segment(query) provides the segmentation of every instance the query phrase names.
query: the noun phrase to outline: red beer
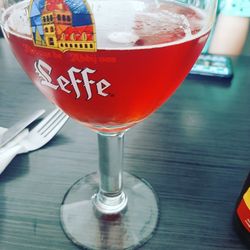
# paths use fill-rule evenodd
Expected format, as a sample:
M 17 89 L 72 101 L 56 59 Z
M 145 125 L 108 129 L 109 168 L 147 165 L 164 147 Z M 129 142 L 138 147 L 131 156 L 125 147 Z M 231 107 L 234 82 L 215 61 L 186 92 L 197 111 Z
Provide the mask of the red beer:
M 32 39 L 28 36 L 20 34 L 9 28 L 4 29 L 6 36 L 16 57 L 32 81 L 40 90 L 43 94 L 72 117 L 94 129 L 105 131 L 118 131 L 134 124 L 145 118 L 158 108 L 171 96 L 187 75 L 202 49 L 209 33 L 208 29 L 203 30 L 202 23 L 203 15 L 196 10 L 172 3 L 161 4 L 160 9 L 172 10 L 181 13 L 190 23 L 190 33 L 187 38 L 182 28 L 176 27 L 170 32 L 161 29 L 157 33 L 157 24 L 153 25 L 154 33 L 148 32 L 145 26 L 147 19 L 143 14 L 135 19 L 134 30 L 139 38 L 129 47 L 112 46 L 105 48 L 97 48 L 96 52 L 64 51 L 34 46 Z M 163 24 L 168 27 L 167 23 Z

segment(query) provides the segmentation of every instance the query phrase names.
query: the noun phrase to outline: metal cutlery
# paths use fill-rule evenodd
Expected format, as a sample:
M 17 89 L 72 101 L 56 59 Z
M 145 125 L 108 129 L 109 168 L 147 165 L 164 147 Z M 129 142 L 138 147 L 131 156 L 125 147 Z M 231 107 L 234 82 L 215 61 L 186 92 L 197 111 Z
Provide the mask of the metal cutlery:
M 17 144 L 11 147 L 6 146 L 6 149 L 0 151 L 0 174 L 17 154 L 26 153 L 40 148 L 50 141 L 59 131 L 67 121 L 69 117 L 59 109 L 55 109 L 40 122 L 32 129 L 27 134 L 27 131 L 23 131 L 23 136 Z
M 7 144 L 9 142 L 14 138 L 23 130 L 29 125 L 33 122 L 43 114 L 44 114 L 45 110 L 42 109 L 37 111 L 31 115 L 28 116 L 22 119 L 12 126 L 5 132 L 0 136 L 0 148 Z

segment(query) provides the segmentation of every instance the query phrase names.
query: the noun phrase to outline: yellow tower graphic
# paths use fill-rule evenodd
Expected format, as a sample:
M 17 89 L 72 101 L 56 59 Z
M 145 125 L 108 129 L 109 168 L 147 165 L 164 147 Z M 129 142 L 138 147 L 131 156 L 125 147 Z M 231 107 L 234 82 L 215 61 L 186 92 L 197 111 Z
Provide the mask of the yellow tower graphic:
M 72 12 L 67 4 L 62 0 L 46 0 L 44 7 L 40 13 L 37 6 L 31 6 L 30 11 L 31 28 L 32 28 L 34 44 L 37 46 L 51 48 L 55 49 L 59 49 L 63 51 L 71 50 L 76 51 L 81 51 L 92 52 L 96 51 L 96 39 L 95 28 L 92 15 L 88 14 L 91 18 L 91 22 L 86 25 L 73 25 L 73 16 Z M 33 21 L 32 17 L 37 16 L 37 13 L 39 13 L 41 21 L 41 25 L 36 25 L 38 24 Z M 87 4 L 83 2 L 82 4 L 89 10 Z

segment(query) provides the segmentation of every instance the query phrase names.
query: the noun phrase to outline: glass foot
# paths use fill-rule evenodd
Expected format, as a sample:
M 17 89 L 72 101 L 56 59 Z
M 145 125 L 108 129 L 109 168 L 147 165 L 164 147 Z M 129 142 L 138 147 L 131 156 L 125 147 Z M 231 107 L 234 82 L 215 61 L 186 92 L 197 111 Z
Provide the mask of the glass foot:
M 134 249 L 142 245 L 151 238 L 157 226 L 159 214 L 158 201 L 157 197 L 151 186 L 144 180 L 127 173 L 123 173 L 124 182 L 124 186 L 123 190 L 126 194 L 128 198 L 127 208 L 119 214 L 111 215 L 105 215 L 101 214 L 94 209 L 91 197 L 98 192 L 99 182 L 97 173 L 93 173 L 80 179 L 69 189 L 64 198 L 61 207 L 61 223 L 65 233 L 74 243 L 83 248 L 88 249 L 105 249 L 109 250 Z

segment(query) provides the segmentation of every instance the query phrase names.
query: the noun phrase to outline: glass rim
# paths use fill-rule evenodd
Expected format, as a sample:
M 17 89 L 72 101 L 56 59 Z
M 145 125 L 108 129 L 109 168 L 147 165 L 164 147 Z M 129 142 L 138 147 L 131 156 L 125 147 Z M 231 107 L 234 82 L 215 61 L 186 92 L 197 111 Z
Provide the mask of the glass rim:
M 181 44 L 190 41 L 208 33 L 209 33 L 213 26 L 214 20 L 216 15 L 216 11 L 215 11 L 217 8 L 218 0 L 213 0 L 211 4 L 212 5 L 213 4 L 210 9 L 214 9 L 214 11 L 213 15 L 209 15 L 207 16 L 209 19 L 201 30 L 195 34 L 191 36 L 186 36 L 183 38 L 173 42 L 170 42 L 153 45 L 145 45 L 129 47 L 99 47 L 96 49 L 103 50 L 132 50 L 130 51 L 136 50 L 155 49 Z M 30 40 L 30 38 L 25 35 L 23 35 L 16 33 L 10 29 L 5 26 L 4 19 L 6 15 L 14 5 L 18 4 L 22 4 L 26 2 L 30 2 L 30 0 L 22 0 L 17 2 L 16 2 L 10 6 L 6 9 L 1 8 L 0 11 L 0 25 L 2 28 L 4 33 L 6 31 L 11 34 L 25 39 Z M 170 0 L 170 2 L 184 2 L 180 1 Z

